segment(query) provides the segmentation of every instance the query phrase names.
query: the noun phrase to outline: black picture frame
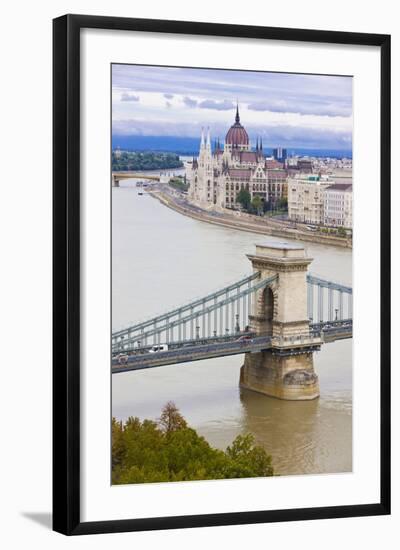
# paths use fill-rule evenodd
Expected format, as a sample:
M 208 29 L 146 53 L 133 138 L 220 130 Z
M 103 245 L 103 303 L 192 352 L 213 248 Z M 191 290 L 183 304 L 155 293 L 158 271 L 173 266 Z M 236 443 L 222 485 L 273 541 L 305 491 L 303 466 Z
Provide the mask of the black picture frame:
M 390 210 L 388 206 L 390 199 L 390 36 L 386 35 L 222 24 L 78 15 L 66 15 L 53 20 L 53 279 L 53 416 L 53 530 L 69 535 L 227 525 L 380 515 L 390 514 Z M 369 46 L 379 46 L 381 53 L 381 170 L 380 176 L 381 210 L 381 264 L 380 268 L 381 282 L 381 350 L 380 393 L 381 411 L 380 471 L 381 493 L 379 502 L 368 504 L 266 511 L 259 511 L 90 522 L 81 522 L 80 517 L 80 31 L 85 28 L 245 38 L 251 38 Z

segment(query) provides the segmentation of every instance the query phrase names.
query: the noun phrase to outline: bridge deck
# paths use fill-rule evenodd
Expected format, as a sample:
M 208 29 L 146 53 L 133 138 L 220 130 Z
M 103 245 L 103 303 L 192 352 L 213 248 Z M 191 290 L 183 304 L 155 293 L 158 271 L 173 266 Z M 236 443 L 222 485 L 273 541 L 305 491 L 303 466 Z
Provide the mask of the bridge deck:
M 120 364 L 118 357 L 114 357 L 112 361 L 112 373 L 126 372 L 182 363 L 252 352 L 253 353 L 273 349 L 280 353 L 299 353 L 304 348 L 312 348 L 319 349 L 320 343 L 327 343 L 343 339 L 352 338 L 352 323 L 348 322 L 341 325 L 333 324 L 321 328 L 318 324 L 311 327 L 310 338 L 304 339 L 300 337 L 287 340 L 281 342 L 275 341 L 269 336 L 255 336 L 248 340 L 241 340 L 237 338 L 222 342 L 211 338 L 209 342 L 203 340 L 198 343 L 193 341 L 189 343 L 173 343 L 172 348 L 162 352 L 150 353 L 148 348 L 133 353 L 125 357 L 126 363 Z
M 186 345 L 155 353 L 139 353 L 128 355 L 124 364 L 120 364 L 116 356 L 112 361 L 112 373 L 126 372 L 164 366 L 173 364 L 210 359 L 245 353 L 254 353 L 271 349 L 275 349 L 281 353 L 298 353 L 303 348 L 314 347 L 318 349 L 321 343 L 326 343 L 353 337 L 351 327 L 336 327 L 325 331 L 312 334 L 305 340 L 294 338 L 290 341 L 283 342 L 280 348 L 279 342 L 273 342 L 271 336 L 257 336 L 248 341 L 241 341 L 215 342 Z
M 249 341 L 231 341 L 219 343 L 210 343 L 177 348 L 166 351 L 154 353 L 148 353 L 128 356 L 127 363 L 123 365 L 119 364 L 117 359 L 113 359 L 112 364 L 112 373 L 144 369 L 173 364 L 220 357 L 224 356 L 240 354 L 248 352 L 255 352 L 265 350 L 271 348 L 271 337 L 262 336 L 256 337 Z
M 351 318 L 346 320 L 329 322 L 321 323 L 317 323 L 310 325 L 311 332 L 321 332 L 323 336 L 324 343 L 331 343 L 339 340 L 352 338 L 353 334 L 353 326 Z

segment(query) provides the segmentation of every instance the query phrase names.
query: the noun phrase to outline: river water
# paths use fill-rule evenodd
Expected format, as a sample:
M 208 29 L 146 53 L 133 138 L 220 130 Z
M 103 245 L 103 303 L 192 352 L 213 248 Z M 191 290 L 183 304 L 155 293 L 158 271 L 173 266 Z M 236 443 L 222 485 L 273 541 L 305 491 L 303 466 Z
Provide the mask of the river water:
M 321 397 L 317 400 L 300 402 L 283 401 L 238 388 L 239 372 L 244 356 L 227 357 L 112 375 L 112 413 L 118 420 L 133 416 L 157 419 L 165 402 L 174 401 L 188 422 L 214 446 L 224 449 L 238 434 L 251 432 L 272 457 L 275 472 L 283 475 L 292 474 L 346 472 L 352 470 L 352 339 L 324 345 L 321 351 L 314 354 L 315 366 L 320 382 Z M 255 243 L 280 240 L 272 237 L 233 230 L 194 220 L 169 209 L 146 193 L 139 196 L 134 181 L 128 180 L 112 190 L 112 321 L 114 330 L 160 313 L 222 287 L 251 273 L 251 265 L 245 254 L 255 252 Z M 314 259 L 310 267 L 311 273 L 348 285 L 352 284 L 352 250 L 305 243 L 306 252 Z

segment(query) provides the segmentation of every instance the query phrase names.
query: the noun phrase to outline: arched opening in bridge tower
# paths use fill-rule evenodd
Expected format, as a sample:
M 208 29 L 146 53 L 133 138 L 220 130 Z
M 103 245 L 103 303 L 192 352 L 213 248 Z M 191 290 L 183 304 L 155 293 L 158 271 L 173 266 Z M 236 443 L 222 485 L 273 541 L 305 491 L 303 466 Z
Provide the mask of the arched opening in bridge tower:
M 264 323 L 263 332 L 267 335 L 272 335 L 272 330 L 274 307 L 274 296 L 272 291 L 270 287 L 266 287 L 264 291 L 263 296 L 263 309 Z

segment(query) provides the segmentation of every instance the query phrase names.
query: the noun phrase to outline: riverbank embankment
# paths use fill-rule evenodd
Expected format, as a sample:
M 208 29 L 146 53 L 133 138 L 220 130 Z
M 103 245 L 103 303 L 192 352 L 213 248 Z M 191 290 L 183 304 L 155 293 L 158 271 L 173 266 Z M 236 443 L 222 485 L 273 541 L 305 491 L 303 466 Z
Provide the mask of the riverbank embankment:
M 225 214 L 215 214 L 191 205 L 187 202 L 181 201 L 178 202 L 173 195 L 168 194 L 160 190 L 148 190 L 149 195 L 157 199 L 166 206 L 182 214 L 197 220 L 233 229 L 267 235 L 282 238 L 315 243 L 343 248 L 352 248 L 352 241 L 351 239 L 313 233 L 290 228 L 283 225 L 279 227 L 279 222 L 274 220 L 272 223 L 262 218 L 253 220 L 240 218 L 238 216 Z

